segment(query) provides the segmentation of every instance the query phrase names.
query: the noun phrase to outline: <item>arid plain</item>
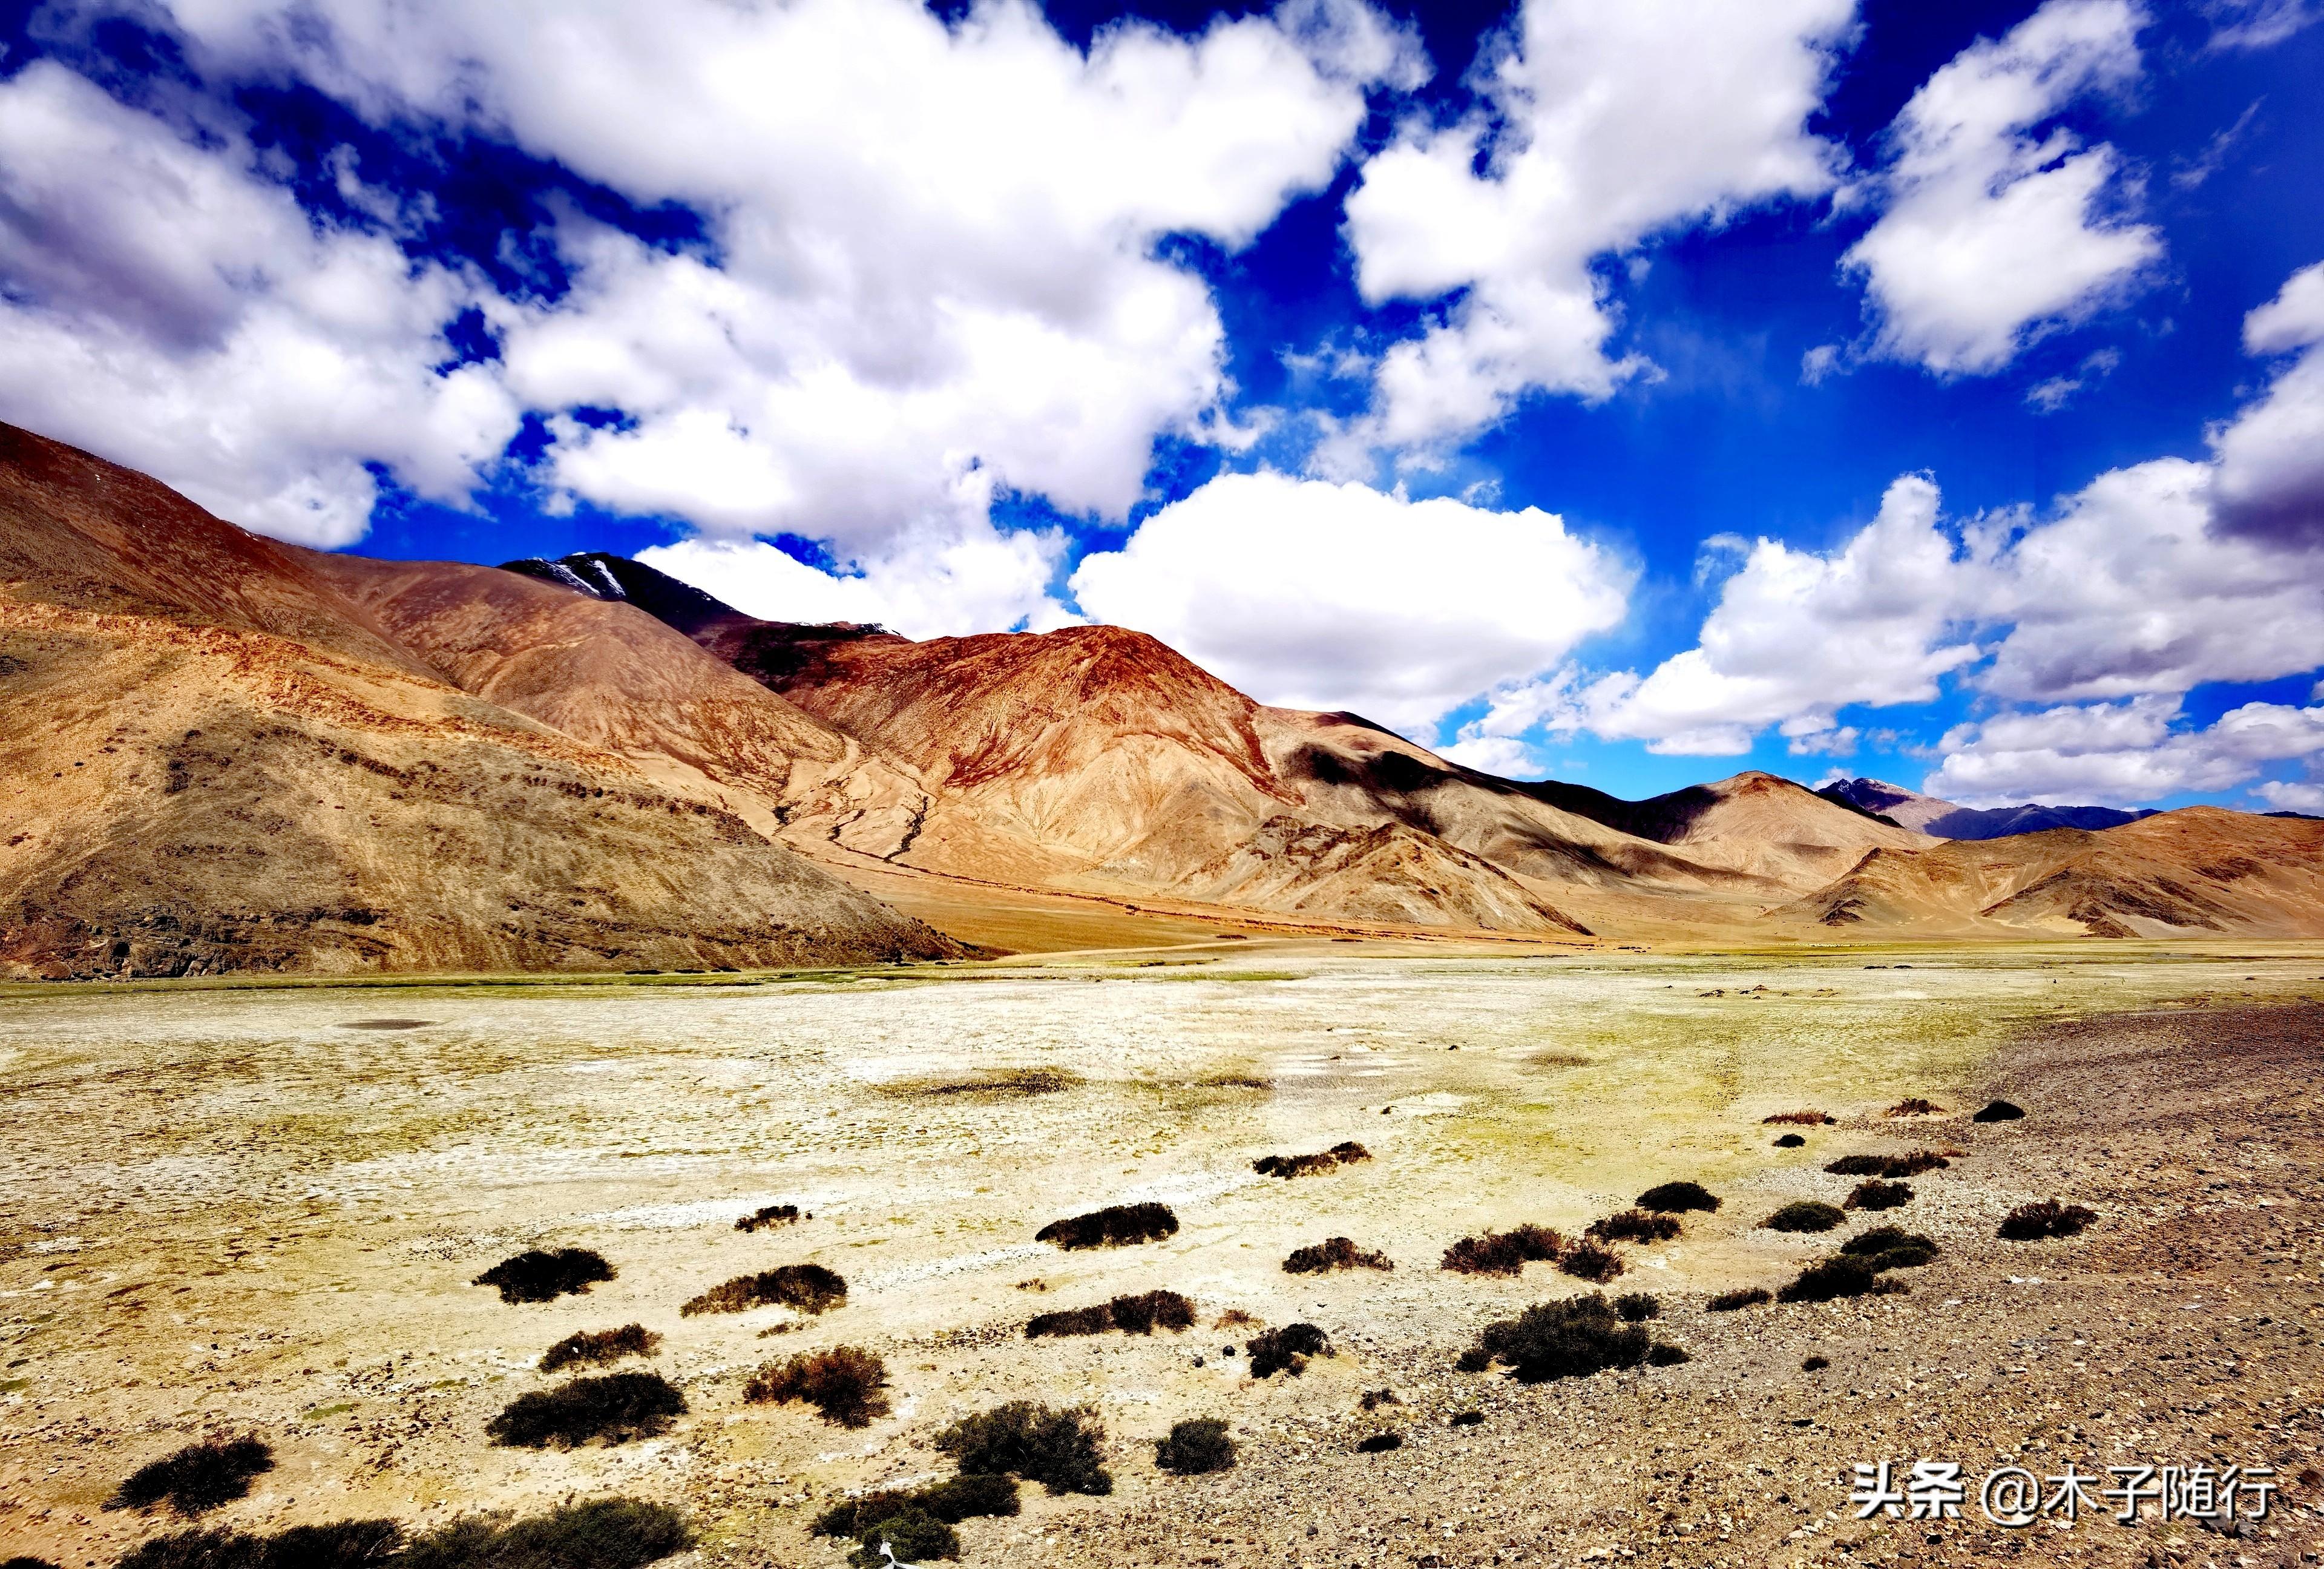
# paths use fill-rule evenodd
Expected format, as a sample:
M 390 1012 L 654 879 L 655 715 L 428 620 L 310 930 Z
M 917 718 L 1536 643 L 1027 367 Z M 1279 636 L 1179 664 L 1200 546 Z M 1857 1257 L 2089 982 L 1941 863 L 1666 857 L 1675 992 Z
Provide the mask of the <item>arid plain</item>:
M 2314 945 L 2075 944 L 1726 954 L 1488 952 L 1243 939 L 989 964 L 682 983 L 11 990 L 0 1017 L 0 1551 L 100 1564 L 167 1524 L 102 1506 L 135 1466 L 217 1429 L 260 1433 L 280 1463 L 210 1522 L 254 1528 L 373 1515 L 414 1523 L 614 1491 L 682 1506 L 702 1538 L 684 1564 L 840 1564 L 846 1544 L 807 1534 L 814 1515 L 849 1491 L 944 1474 L 928 1438 L 946 1422 L 1009 1398 L 1093 1407 L 1106 1426 L 1111 1497 L 1026 1495 L 1023 1515 L 961 1526 L 966 1564 L 1401 1564 L 1878 1562 L 2300 1563 L 2317 1549 L 2324 1145 L 2311 1107 L 2324 1028 L 2324 954 Z M 1506 1279 L 1441 1271 L 1456 1238 L 1530 1221 L 1574 1235 L 1653 1183 L 1696 1179 L 1725 1201 L 1674 1241 L 1626 1246 L 1619 1289 L 1657 1294 L 1655 1332 L 1693 1360 L 1528 1386 L 1452 1366 L 1487 1321 L 1592 1288 L 1541 1263 Z M 1857 1462 L 1958 1459 L 1973 1478 L 2010 1457 L 2039 1469 L 2138 1463 L 2273 1467 L 2273 1514 L 2233 1540 L 2183 1523 L 1992 1525 L 1854 1520 L 1842 1476 Z M 1892 1220 L 1941 1245 L 1905 1294 L 1706 1313 L 1711 1294 L 1784 1282 L 1851 1232 L 1790 1237 L 1757 1223 L 1787 1200 L 1845 1195 L 1834 1157 L 1929 1148 L 1960 1152 Z M 493 1446 L 484 1431 L 559 1337 L 634 1321 L 664 1336 L 652 1361 L 691 1407 L 663 1436 L 558 1453 Z M 844 1343 L 886 1359 L 893 1414 L 854 1432 L 740 1393 L 766 1361 Z M 680 1316 L 680 1304 L 733 1275 L 806 1260 L 840 1271 L 849 1296 L 829 1313 Z M 1028 1316 L 1163 1287 L 1194 1299 L 1193 1330 L 1028 1341 Z M 472 1277 L 532 1245 L 595 1248 L 618 1278 L 547 1305 L 506 1305 Z M 1163 1242 L 1065 1253 L 1034 1239 L 1045 1223 L 1100 1205 L 1156 1199 L 1182 1223 Z M 1255 1383 L 1227 1312 L 1327 1331 L 1336 1354 Z M 1223 1417 L 1241 1448 L 1235 1470 L 1186 1478 L 1157 1470 L 1152 1441 L 1184 1417 Z M 2011 1206 L 2050 1196 L 2089 1205 L 2100 1219 L 2073 1240 L 2004 1243 L 1994 1230 Z M 1286 1275 L 1289 1251 L 1338 1234 L 1389 1255 L 1394 1270 Z M 1353 1140 L 1373 1158 L 1293 1181 L 1258 1176 L 1250 1162 Z M 1807 1106 L 1836 1118 L 1784 1150 L 1764 1117 Z M 1978 1126 L 1962 1114 L 1998 1093 L 2025 1106 L 2024 1121 Z M 780 1202 L 813 1218 L 746 1235 L 736 1218 Z M 1393 1429 L 1402 1448 L 1362 1454 L 1360 1440 Z M 1884 1116 L 1914 1096 L 1941 1115 Z

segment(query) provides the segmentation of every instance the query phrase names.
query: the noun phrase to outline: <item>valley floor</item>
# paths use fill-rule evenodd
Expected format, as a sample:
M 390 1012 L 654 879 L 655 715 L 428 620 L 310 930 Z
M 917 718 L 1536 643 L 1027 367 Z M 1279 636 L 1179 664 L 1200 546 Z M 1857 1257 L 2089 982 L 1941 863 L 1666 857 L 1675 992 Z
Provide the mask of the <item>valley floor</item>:
M 758 984 L 15 992 L 0 1010 L 0 1551 L 99 1565 L 171 1524 L 102 1506 L 131 1469 L 212 1430 L 256 1431 L 280 1463 L 211 1521 L 253 1529 L 371 1514 L 419 1522 L 616 1491 L 681 1505 L 703 1535 L 687 1564 L 840 1565 L 843 1548 L 805 1527 L 849 1491 L 945 1474 L 927 1440 L 945 1423 L 1007 1398 L 1093 1407 L 1109 1431 L 1110 1498 L 1027 1496 L 1022 1516 L 961 1526 L 965 1563 L 1099 1565 L 1928 1563 L 2292 1564 L 2324 1548 L 2322 1350 L 2324 956 L 2314 946 L 2024 947 L 1731 955 L 1425 955 L 1253 942 L 945 971 L 782 979 Z M 1572 1235 L 1655 1182 L 1696 1178 L 1725 1199 L 1676 1241 L 1620 1250 L 1689 1362 L 1530 1386 L 1452 1367 L 1485 1322 L 1589 1288 L 1537 1263 L 1517 1280 L 1457 1276 L 1434 1267 L 1456 1237 L 1531 1220 Z M 1758 1228 L 1779 1204 L 1848 1194 L 1835 1155 L 1929 1147 L 1963 1152 L 1886 1216 L 1941 1246 L 1904 1295 L 1705 1312 L 1711 1293 L 1783 1282 L 1871 1221 L 1819 1238 Z M 558 1453 L 492 1447 L 484 1430 L 560 1336 L 636 1321 L 666 1337 L 653 1365 L 684 1389 L 691 1409 L 665 1436 Z M 1974 1479 L 2014 1463 L 2046 1476 L 2070 1463 L 2112 1486 L 2111 1464 L 2272 1467 L 2273 1513 L 2243 1536 L 2097 1517 L 2005 1531 L 1978 1514 Z M 895 1414 L 857 1432 L 825 1426 L 802 1406 L 744 1404 L 742 1383 L 767 1360 L 844 1343 L 886 1359 Z M 680 1315 L 678 1305 L 730 1276 L 811 1260 L 847 1277 L 848 1300 L 827 1315 Z M 1847 1505 L 1849 1470 L 1958 1460 L 1973 1483 L 1960 1520 L 1858 1521 Z M 1028 1315 L 1159 1287 L 1194 1297 L 1201 1326 L 1181 1334 L 1026 1341 Z M 619 1277 L 550 1305 L 506 1306 L 472 1277 L 531 1245 L 596 1248 Z M 1183 1228 L 1164 1243 L 1062 1254 L 1032 1235 L 1061 1214 L 1149 1198 L 1171 1204 Z M 1323 1327 L 1338 1354 L 1254 1384 L 1217 1315 Z M 1182 1479 L 1156 1470 L 1151 1442 L 1183 1417 L 1224 1417 L 1241 1446 L 1235 1471 Z M 1993 1232 L 2013 1205 L 2053 1195 L 2098 1212 L 2073 1241 L 2004 1243 Z M 1288 1276 L 1286 1253 L 1335 1234 L 1390 1255 L 1394 1271 Z M 1251 1159 L 1358 1140 L 1373 1158 L 1291 1182 L 1256 1176 Z M 1784 1151 L 1763 1117 L 1812 1105 L 1838 1119 Z M 813 1213 L 795 1227 L 744 1235 L 736 1217 L 785 1201 Z M 1997 1093 L 2026 1107 L 2024 1121 L 1978 1126 L 1960 1113 Z M 1883 1116 L 1908 1095 L 1948 1108 L 1935 1118 Z M 1393 1428 L 1402 1448 L 1360 1454 L 1359 1440 Z

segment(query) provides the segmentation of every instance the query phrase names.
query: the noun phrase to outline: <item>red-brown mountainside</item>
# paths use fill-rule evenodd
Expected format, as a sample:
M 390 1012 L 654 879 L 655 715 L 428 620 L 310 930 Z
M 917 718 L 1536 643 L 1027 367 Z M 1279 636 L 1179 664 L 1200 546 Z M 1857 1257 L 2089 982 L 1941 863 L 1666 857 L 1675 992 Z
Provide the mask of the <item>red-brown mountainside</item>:
M 1532 883 L 1536 900 L 1575 890 L 1662 889 L 1771 901 L 1824 882 L 1873 845 L 1915 846 L 1928 842 L 1762 774 L 1637 806 L 1589 791 L 1517 784 L 1460 767 L 1356 716 L 1263 708 L 1148 635 L 1109 626 L 915 641 L 865 627 L 795 627 L 689 609 L 704 644 L 805 707 L 916 768 L 940 802 L 908 863 L 1005 878 L 1010 869 L 958 860 L 941 826 L 947 800 L 1052 858 L 1038 874 L 1079 876 L 1084 886 L 1209 887 L 1212 872 L 1278 816 L 1350 830 L 1396 824 L 1444 847 L 1446 881 L 1462 884 L 1457 855 L 1480 858 Z M 1443 896 L 1478 921 L 1484 907 L 1446 891 Z M 1270 908 L 1306 908 L 1286 890 Z
M 266 633 L 312 648 L 416 674 L 428 674 L 373 621 L 335 592 L 312 568 L 317 557 L 222 522 L 152 478 L 0 421 L 0 587 L 9 597 L 82 612 L 162 618 L 188 624 Z
M 2096 832 L 2060 829 L 1988 841 L 1958 841 L 1911 854 L 1877 849 L 1833 883 L 1775 912 L 1777 918 L 1812 922 L 1823 927 L 1949 935 L 2059 934 L 2147 937 L 2230 933 L 2258 937 L 2312 937 L 2324 930 L 2324 821 L 2268 817 L 2194 807 Z
M 1277 912 L 1501 930 L 1574 930 L 1550 892 L 1510 880 L 1621 881 L 1632 857 L 1690 879 L 1699 869 L 1443 761 L 1351 716 L 1304 715 L 1262 707 L 1151 637 L 1112 626 L 914 641 L 866 628 L 795 628 L 734 618 L 713 621 L 696 634 L 745 671 L 918 772 L 934 801 L 921 832 L 898 863 L 1009 882 L 1165 892 Z M 1372 867 L 1391 841 L 1402 891 L 1391 900 L 1363 891 L 1344 862 L 1360 843 Z M 1490 840 L 1518 859 L 1497 865 L 1480 846 Z M 1301 833 L 1308 826 L 1357 832 L 1355 839 Z M 1393 826 L 1392 840 L 1373 842 L 1361 833 Z
M 549 582 L 492 568 L 446 562 L 386 562 L 349 556 L 310 556 L 315 573 L 370 614 L 407 649 L 465 691 L 622 758 L 653 778 L 718 785 L 721 802 L 769 829 L 783 825 L 823 832 L 882 808 L 907 821 L 924 798 L 909 774 L 866 753 L 861 743 L 709 654 L 695 641 L 631 604 L 579 595 Z
M 1105 626 L 915 641 L 868 627 L 764 623 L 637 563 L 599 554 L 499 568 L 318 555 L 255 539 L 137 475 L 0 426 L 0 974 L 86 975 L 283 970 L 703 969 L 957 954 L 959 946 L 841 878 L 936 912 L 1069 896 L 1318 925 L 1622 937 L 2324 934 L 2323 824 L 2202 809 L 2107 829 L 1947 844 L 1761 772 L 1632 803 L 1559 782 L 1517 783 L 1460 767 L 1356 716 L 1263 707 L 1148 635 Z
M 2039 930 L 2324 930 L 2324 913 L 2263 878 L 2223 901 L 2173 893 L 2200 886 L 2144 863 L 2176 853 L 2154 837 L 2080 835 L 2087 853 L 2028 874 L 1994 872 L 1959 847 L 1758 771 L 1634 802 L 1556 781 L 1519 784 L 1463 769 L 1353 715 L 1298 713 L 1259 706 L 1148 637 L 1112 627 L 914 642 L 870 627 L 770 624 L 689 600 L 679 606 L 706 645 L 794 701 L 917 768 L 933 794 L 925 835 L 898 863 L 1065 887 L 1150 889 L 1268 910 L 1545 931 L 1578 918 L 1599 929 L 1711 934 L 1762 925 L 1894 920 L 1990 937 Z M 2225 842 L 2194 859 L 2211 869 L 2267 863 L 2284 830 L 2247 814 L 2216 813 L 2216 836 L 2253 835 L 2255 853 L 2239 860 Z M 983 861 L 959 854 L 946 821 L 1006 827 Z M 1355 891 L 1367 872 L 1393 863 L 1394 895 Z M 2042 859 L 2033 852 L 1998 849 L 1994 859 L 2013 867 Z
M 553 725 L 461 691 L 304 553 L 254 539 L 141 477 L 6 426 L 0 429 L 0 974 L 42 976 L 320 970 L 699 969 L 948 955 L 957 946 L 759 834 L 706 789 L 675 786 Z

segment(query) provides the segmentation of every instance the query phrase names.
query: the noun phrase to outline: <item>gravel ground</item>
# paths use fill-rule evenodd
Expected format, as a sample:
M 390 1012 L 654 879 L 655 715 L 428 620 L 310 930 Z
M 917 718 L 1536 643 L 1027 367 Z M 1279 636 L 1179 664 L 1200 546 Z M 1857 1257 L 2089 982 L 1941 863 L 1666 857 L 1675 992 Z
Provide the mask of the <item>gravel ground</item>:
M 1005 1398 L 1093 1406 L 1108 1427 L 1111 1498 L 1028 1496 L 1022 1516 L 962 1526 L 966 1564 L 1373 1565 L 2024 1562 L 2292 1564 L 2317 1548 L 2318 1227 L 2324 992 L 2313 951 L 2161 954 L 2079 945 L 2022 952 L 1630 956 L 1555 963 L 1289 960 L 1281 970 L 1111 967 L 918 984 L 802 984 L 678 995 L 669 988 L 97 994 L 0 1001 L 0 1551 L 99 1566 L 171 1522 L 101 1507 L 127 1471 L 208 1431 L 260 1432 L 279 1468 L 211 1520 L 246 1529 L 376 1514 L 414 1523 L 617 1491 L 682 1505 L 703 1540 L 670 1569 L 843 1563 L 805 1524 L 835 1496 L 945 1473 L 928 1440 L 945 1421 Z M 1621 1250 L 1691 1362 L 1529 1387 L 1452 1367 L 1485 1322 L 1587 1288 L 1538 1263 L 1515 1281 L 1445 1275 L 1434 1259 L 1462 1233 L 1534 1219 L 1572 1234 L 1652 1181 L 1695 1176 L 1727 1198 L 1674 1242 Z M 2273 1466 L 2280 1489 L 2272 1518 L 2239 1534 L 2097 1518 L 2005 1531 L 1977 1514 L 1936 1523 L 1854 1519 L 1843 1478 L 1856 1463 L 2098 1472 L 2114 1464 Z M 1784 1281 L 1845 1236 L 1784 1237 L 1755 1223 L 1790 1198 L 1840 1199 L 1856 1181 L 1821 1169 L 1838 1153 L 1960 1149 L 1890 1220 L 1942 1246 L 1904 1295 L 1707 1314 L 1710 1293 Z M 634 1320 L 665 1335 L 653 1365 L 686 1390 L 690 1413 L 660 1438 L 558 1453 L 492 1448 L 482 1433 L 555 1339 Z M 895 1412 L 860 1432 L 740 1398 L 742 1380 L 770 1356 L 846 1342 L 886 1359 Z M 841 1269 L 852 1293 L 832 1314 L 681 1317 L 678 1304 L 729 1276 L 799 1260 Z M 1026 1316 L 1167 1285 L 1197 1300 L 1203 1329 L 1028 1343 Z M 598 1247 L 622 1271 L 585 1296 L 510 1308 L 469 1278 L 533 1243 Z M 1066 1255 L 1030 1241 L 1037 1225 L 1092 1202 L 1168 1201 L 1185 1224 L 1166 1244 Z M 1251 1382 L 1218 1313 L 1322 1324 L 1337 1348 L 1298 1378 Z M 1182 1479 L 1155 1470 L 1151 1439 L 1185 1416 L 1226 1417 L 1241 1448 L 1235 1471 Z M 2073 1241 L 2005 1244 L 1993 1232 L 2014 1204 L 2056 1195 L 2101 1215 Z M 1288 1249 L 1339 1233 L 1392 1255 L 1395 1271 L 1286 1277 Z M 1254 1155 L 1312 1151 L 1357 1135 L 1375 1158 L 1287 1183 L 1252 1175 Z M 1784 1152 L 1762 1116 L 1805 1103 L 1839 1117 Z M 733 1218 L 770 1202 L 802 1202 L 814 1220 L 744 1236 Z M 2024 1121 L 1977 1126 L 1959 1113 L 1995 1093 L 2027 1107 Z M 1935 1119 L 1881 1115 L 1914 1094 L 1953 1109 Z M 1364 1454 L 1360 1439 L 1392 1428 L 1403 1447 Z
M 1890 1217 L 1935 1237 L 1945 1251 L 1901 1296 L 1702 1313 L 1699 1298 L 1674 1304 L 1656 1329 L 1692 1351 L 1692 1363 L 1535 1386 L 1450 1372 L 1446 1346 L 1367 1347 L 1368 1377 L 1401 1391 L 1403 1407 L 1253 1426 L 1237 1472 L 1188 1483 L 1132 1513 L 1083 1509 L 1058 1522 L 1056 1561 L 1076 1563 L 1393 1564 L 2054 1563 L 2228 1564 L 2316 1563 L 2324 1542 L 2320 1321 L 2324 1316 L 2324 1140 L 2313 1098 L 2324 1067 L 2324 1008 L 2296 1006 L 2108 1017 L 2043 1031 L 2002 1057 L 1987 1088 L 2030 1108 L 2026 1120 L 1980 1127 L 1955 1116 L 1914 1130 L 1967 1153 L 1951 1168 L 1914 1178 L 1919 1198 Z M 2222 1533 L 2181 1520 L 2121 1526 L 2109 1514 L 2008 1530 L 1983 1519 L 1972 1488 L 1963 1518 L 1938 1522 L 1856 1519 L 1845 1481 L 1858 1462 L 1959 1461 L 1972 1480 L 2011 1463 L 2048 1477 L 2073 1464 L 2114 1487 L 2109 1465 L 2271 1466 L 2279 1485 L 2268 1519 Z M 2001 1242 L 1994 1229 L 2015 1204 L 2055 1195 L 2099 1211 L 2100 1223 L 2072 1241 Z M 1406 1433 L 1406 1446 L 1386 1455 L 1352 1453 L 1358 1435 L 1390 1424 Z M 1851 1127 L 1819 1135 L 1830 1146 L 1893 1147 Z M 1484 1424 L 1453 1430 L 1446 1418 L 1481 1409 Z

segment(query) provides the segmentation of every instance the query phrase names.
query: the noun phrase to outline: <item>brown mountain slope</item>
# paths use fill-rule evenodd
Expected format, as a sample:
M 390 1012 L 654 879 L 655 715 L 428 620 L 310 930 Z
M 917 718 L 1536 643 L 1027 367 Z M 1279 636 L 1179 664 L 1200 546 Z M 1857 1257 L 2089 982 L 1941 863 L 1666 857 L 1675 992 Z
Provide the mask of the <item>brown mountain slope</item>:
M 915 780 L 845 734 L 733 669 L 681 633 L 630 604 L 582 595 L 555 584 L 497 568 L 447 562 L 392 562 L 318 554 L 308 558 L 314 573 L 363 608 L 403 645 L 463 690 L 623 758 L 651 776 L 682 785 L 711 781 L 725 803 L 770 832 L 785 826 L 825 834 L 900 834 L 926 801 Z
M 1510 881 L 1510 873 L 1548 883 L 1612 883 L 1650 869 L 1699 881 L 1701 868 L 1452 765 L 1358 719 L 1264 708 L 1148 635 L 1104 625 L 917 642 L 870 629 L 794 627 L 736 618 L 710 621 L 697 634 L 742 669 L 917 770 L 935 801 L 904 864 L 1021 884 L 1155 891 L 1274 911 L 1418 924 L 1569 930 L 1576 925 L 1554 904 L 1554 891 Z M 1400 893 L 1361 892 L 1350 863 L 1383 867 L 1391 843 Z M 1361 836 L 1388 826 L 1399 831 L 1383 841 Z M 985 830 L 974 843 L 962 837 L 964 824 Z
M 1462 917 L 1462 924 L 1489 931 L 1564 931 L 1588 936 L 1587 928 L 1536 897 L 1502 868 L 1421 830 L 1393 822 L 1365 828 L 1339 828 L 1283 814 L 1266 821 L 1253 836 L 1187 879 L 1187 892 L 1207 901 L 1398 925 L 1437 925 L 1448 912 Z
M 2046 933 L 2116 937 L 2163 937 L 2209 933 L 2291 937 L 2324 932 L 2324 821 L 2275 818 L 2195 807 L 2097 832 L 2061 829 L 1989 841 L 1952 841 L 1915 854 L 1877 849 L 1832 884 L 1771 913 L 1776 920 L 1941 935 Z
M 1637 802 L 1628 802 L 1582 787 L 1550 781 L 1528 788 L 1550 801 L 1627 833 L 1672 847 L 1696 861 L 1797 890 L 1807 889 L 1842 872 L 1873 849 L 1910 852 L 1929 848 L 1939 842 L 1822 797 L 1789 780 L 1753 770 L 1714 783 L 1694 786 Z
M 1262 708 L 1259 724 L 1277 776 L 1296 790 L 1310 810 L 1333 821 L 1350 824 L 1392 820 L 1425 830 L 1528 878 L 1560 886 L 1611 889 L 1646 886 L 1666 891 L 1731 891 L 1764 894 L 1770 891 L 1764 881 L 1679 854 L 1543 798 L 1541 786 L 1510 781 L 1460 766 L 1354 715 Z
M 0 971 L 17 975 L 169 974 L 250 970 L 433 970 L 697 968 L 835 962 L 957 952 L 955 946 L 763 837 L 710 798 L 659 784 L 612 752 L 450 686 L 297 552 L 254 540 L 137 476 L 24 433 L 0 427 Z
M 225 524 L 150 477 L 0 421 L 0 589 L 11 597 L 91 612 L 140 615 L 268 633 L 391 668 L 425 674 L 389 634 L 318 577 L 311 566 L 318 557 Z
M 1277 816 L 1352 832 L 1396 824 L 1523 880 L 1530 898 L 1569 917 L 1575 900 L 1618 919 L 1640 899 L 1662 900 L 1680 924 L 1755 919 L 1766 905 L 1822 885 L 1874 846 L 1917 847 L 1930 842 L 1762 773 L 1636 804 L 1567 786 L 1519 784 L 1463 769 L 1355 716 L 1263 708 L 1148 636 L 1109 626 L 914 642 L 870 627 L 771 624 L 681 599 L 674 613 L 706 645 L 804 706 L 917 767 L 936 801 L 906 863 L 1001 881 L 1093 889 L 1221 890 L 1215 876 Z M 1466 923 L 1495 918 L 1447 863 L 1439 919 Z M 1240 898 L 1268 909 L 1310 907 L 1276 875 L 1240 883 Z M 1006 831 L 985 859 L 964 854 L 949 826 L 964 820 Z M 638 573 L 635 565 L 589 558 L 577 564 L 597 574 Z M 643 577 L 632 587 L 659 598 L 668 590 Z
M 1243 843 L 1278 811 L 1346 828 L 1401 823 L 1528 878 L 1563 886 L 1622 889 L 1641 877 L 1678 887 L 1727 887 L 1772 896 L 1781 888 L 1697 863 L 1541 799 L 1527 787 L 1458 767 L 1356 716 L 1264 708 L 1148 635 L 1109 626 L 913 642 L 875 627 L 761 623 L 640 563 L 596 552 L 509 567 L 583 594 L 623 598 L 687 632 L 749 674 L 913 766 L 930 787 L 931 805 L 908 863 L 1019 881 L 1081 876 L 1085 884 L 1169 889 Z M 969 826 L 984 831 L 973 849 L 960 841 Z

